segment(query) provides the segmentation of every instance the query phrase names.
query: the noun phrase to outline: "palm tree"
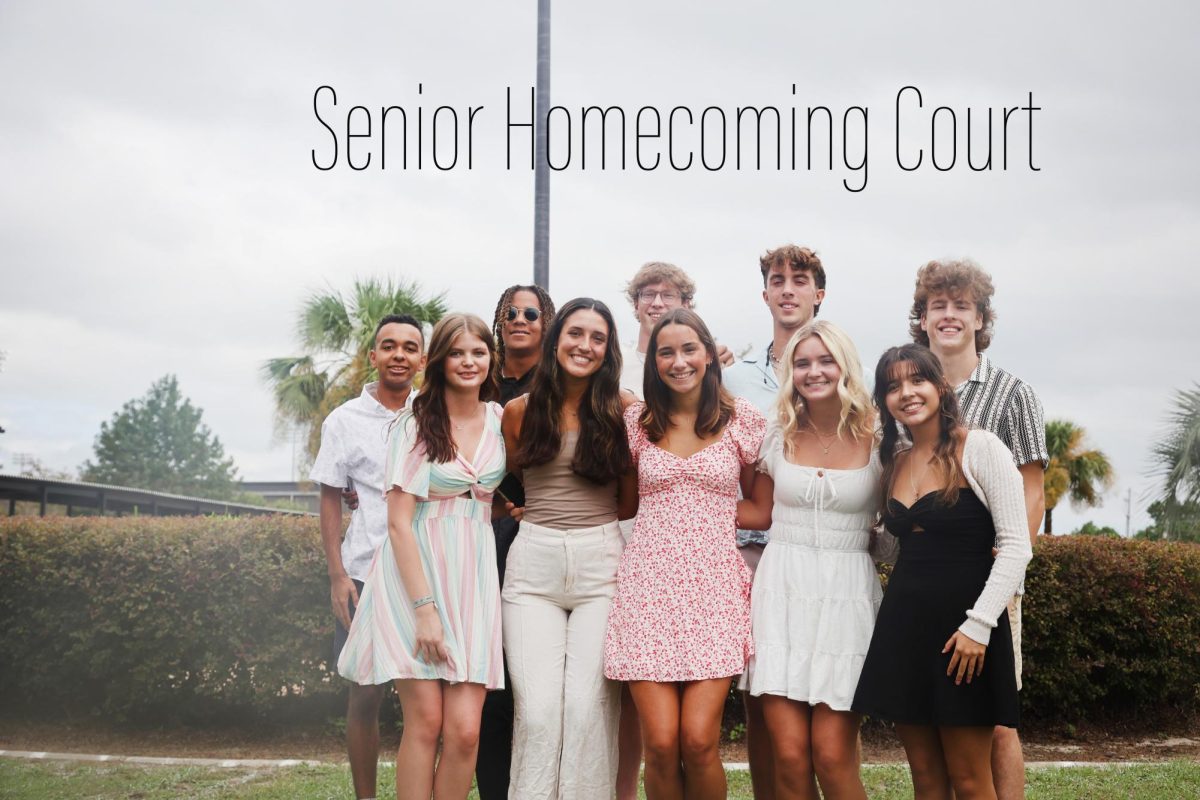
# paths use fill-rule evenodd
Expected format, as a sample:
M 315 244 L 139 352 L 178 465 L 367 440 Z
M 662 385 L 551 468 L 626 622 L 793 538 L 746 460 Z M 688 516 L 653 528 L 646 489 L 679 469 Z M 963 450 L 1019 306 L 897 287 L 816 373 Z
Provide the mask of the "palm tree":
M 297 330 L 305 354 L 269 359 L 262 367 L 263 378 L 270 386 L 275 399 L 277 433 L 283 435 L 294 427 L 305 434 L 305 457 L 311 461 L 319 450 L 321 425 L 331 410 L 361 392 L 363 385 L 374 377 L 368 358 L 377 321 L 388 314 L 409 314 L 430 325 L 447 312 L 443 293 L 423 301 L 417 283 L 356 279 L 349 298 L 334 290 L 315 293 L 306 300 L 301 309 Z
M 1181 521 L 1187 515 L 1187 508 L 1193 509 L 1190 515 L 1194 517 L 1194 508 L 1200 500 L 1200 383 L 1196 383 L 1191 390 L 1180 390 L 1175 393 L 1173 404 L 1167 416 L 1167 428 L 1152 450 L 1151 457 L 1154 467 L 1153 472 L 1163 478 L 1162 492 L 1159 497 L 1163 504 L 1167 538 L 1171 538 L 1172 523 Z
M 1086 506 L 1093 507 L 1099 504 L 1101 491 L 1111 486 L 1113 479 L 1113 470 L 1107 456 L 1099 450 L 1085 449 L 1084 440 L 1086 433 L 1084 429 L 1067 420 L 1051 420 L 1046 423 L 1046 438 L 1050 461 L 1045 473 L 1044 483 L 1045 497 L 1045 533 L 1052 534 L 1052 510 L 1064 495 L 1068 495 L 1074 507 Z

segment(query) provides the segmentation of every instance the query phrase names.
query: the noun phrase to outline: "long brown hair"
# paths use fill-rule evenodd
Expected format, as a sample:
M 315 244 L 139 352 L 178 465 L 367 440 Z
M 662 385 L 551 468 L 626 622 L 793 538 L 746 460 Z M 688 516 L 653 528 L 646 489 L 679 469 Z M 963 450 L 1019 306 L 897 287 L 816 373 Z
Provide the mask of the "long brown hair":
M 450 351 L 461 334 L 466 333 L 476 336 L 484 342 L 489 352 L 488 374 L 480 388 L 480 401 L 494 400 L 499 395 L 496 383 L 497 361 L 494 342 L 485 321 L 472 314 L 454 313 L 445 316 L 434 326 L 430 339 L 428 357 L 421 389 L 411 406 L 417 426 L 417 441 L 424 446 L 428 458 L 435 463 L 445 463 L 454 460 L 455 452 L 445 398 L 447 384 L 445 366 Z
M 629 469 L 631 460 L 624 426 L 619 384 L 622 367 L 622 361 L 615 324 L 610 310 L 603 302 L 589 298 L 578 298 L 568 302 L 558 311 L 543 338 L 541 359 L 535 370 L 522 425 L 516 462 L 521 468 L 550 463 L 561 451 L 563 434 L 561 416 L 565 392 L 564 378 L 557 357 L 558 342 L 569 318 L 579 310 L 593 310 L 603 318 L 609 330 L 603 364 L 590 378 L 586 394 L 579 404 L 579 434 L 571 464 L 572 472 L 598 484 L 607 483 Z
M 938 501 L 948 506 L 957 502 L 963 474 L 957 455 L 960 441 L 965 434 L 955 393 L 946 380 L 939 360 L 928 348 L 914 343 L 888 349 L 880 358 L 875 371 L 874 401 L 879 413 L 882 432 L 879 455 L 882 467 L 882 480 L 884 489 L 882 501 L 884 511 L 892 494 L 896 470 L 896 447 L 899 441 L 899 424 L 887 407 L 888 386 L 904 374 L 917 374 L 937 387 L 940 399 L 938 412 L 939 434 L 934 449 L 934 466 L 947 483 L 938 493 Z
M 652 330 L 648 344 L 643 387 L 646 405 L 638 421 L 652 442 L 659 442 L 668 430 L 672 392 L 662 379 L 658 371 L 656 354 L 659 332 L 670 325 L 684 325 L 694 330 L 705 348 L 709 362 L 702 380 L 700 402 L 694 429 L 697 436 L 703 439 L 719 433 L 734 415 L 735 407 L 734 398 L 722 384 L 720 367 L 714 339 L 700 316 L 690 309 L 676 308 L 663 315 Z

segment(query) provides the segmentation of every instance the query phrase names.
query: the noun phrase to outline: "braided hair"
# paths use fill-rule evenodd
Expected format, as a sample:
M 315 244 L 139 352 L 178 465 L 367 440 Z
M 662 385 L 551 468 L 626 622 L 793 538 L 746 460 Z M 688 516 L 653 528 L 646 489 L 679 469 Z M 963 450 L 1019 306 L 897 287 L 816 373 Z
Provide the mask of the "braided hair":
M 542 331 L 548 330 L 552 323 L 555 313 L 555 306 L 549 295 L 542 287 L 534 285 L 514 285 L 507 288 L 500 297 L 495 310 L 492 330 L 495 339 L 499 370 L 504 370 L 506 353 L 503 335 L 503 325 L 507 320 L 507 313 L 516 292 L 525 291 L 530 292 L 537 297 L 539 309 L 542 316 Z

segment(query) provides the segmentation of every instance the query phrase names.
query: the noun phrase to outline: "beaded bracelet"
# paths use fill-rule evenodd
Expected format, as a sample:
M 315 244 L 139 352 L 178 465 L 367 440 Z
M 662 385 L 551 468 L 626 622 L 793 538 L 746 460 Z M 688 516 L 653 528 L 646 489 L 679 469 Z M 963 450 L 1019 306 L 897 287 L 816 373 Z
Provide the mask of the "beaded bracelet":
M 414 610 L 426 605 L 435 603 L 435 598 L 431 595 L 427 595 L 412 602 L 412 606 Z

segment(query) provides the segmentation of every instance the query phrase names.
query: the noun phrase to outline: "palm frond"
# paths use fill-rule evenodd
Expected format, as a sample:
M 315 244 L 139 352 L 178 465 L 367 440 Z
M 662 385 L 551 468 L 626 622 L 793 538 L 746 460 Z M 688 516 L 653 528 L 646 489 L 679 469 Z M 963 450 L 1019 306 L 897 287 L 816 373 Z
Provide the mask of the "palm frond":
M 361 392 L 363 385 L 374 377 L 367 354 L 373 345 L 373 334 L 379 319 L 389 314 L 407 313 L 426 323 L 434 323 L 446 313 L 445 293 L 424 300 L 418 283 L 401 279 L 359 278 L 346 296 L 332 289 L 311 294 L 301 307 L 297 328 L 306 355 L 271 359 L 261 366 L 262 376 L 271 389 L 276 405 L 276 430 L 290 437 L 296 427 L 302 431 L 307 457 L 313 458 L 319 448 L 321 425 L 331 410 Z
M 1070 469 L 1071 477 L 1071 502 L 1076 507 L 1098 505 L 1100 492 L 1111 487 L 1114 479 L 1113 469 L 1106 455 L 1098 450 L 1089 450 L 1077 454 L 1071 461 Z
M 1195 384 L 1191 390 L 1180 390 L 1176 392 L 1167 419 L 1166 429 L 1162 437 L 1151 450 L 1152 472 L 1162 478 L 1163 484 L 1161 497 L 1170 508 L 1174 503 L 1185 504 L 1200 501 L 1200 384 Z
M 1054 419 L 1046 422 L 1046 439 L 1050 462 L 1045 472 L 1044 487 L 1046 509 L 1052 510 L 1064 496 L 1068 496 L 1073 506 L 1094 506 L 1100 503 L 1102 493 L 1113 484 L 1113 469 L 1106 455 L 1097 449 L 1085 449 L 1086 430 L 1068 420 Z
M 1069 420 L 1053 419 L 1047 421 L 1045 425 L 1045 433 L 1048 452 L 1051 458 L 1066 454 L 1069 448 L 1071 439 L 1076 430 L 1076 426 Z
M 301 313 L 299 328 L 300 337 L 306 349 L 317 352 L 344 352 L 351 343 L 354 331 L 346 306 L 340 294 L 332 290 L 326 293 L 312 295 L 305 303 Z
M 1046 508 L 1053 509 L 1070 488 L 1070 474 L 1057 459 L 1051 461 L 1044 474 L 1044 495 Z
M 263 379 L 272 387 L 280 381 L 290 377 L 294 371 L 313 371 L 313 359 L 309 356 L 293 356 L 268 359 L 260 368 L 260 373 Z

